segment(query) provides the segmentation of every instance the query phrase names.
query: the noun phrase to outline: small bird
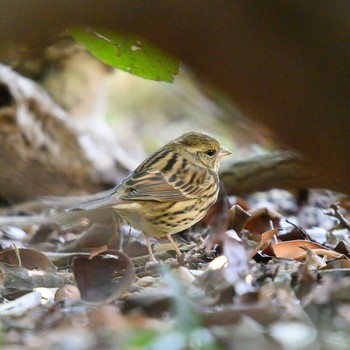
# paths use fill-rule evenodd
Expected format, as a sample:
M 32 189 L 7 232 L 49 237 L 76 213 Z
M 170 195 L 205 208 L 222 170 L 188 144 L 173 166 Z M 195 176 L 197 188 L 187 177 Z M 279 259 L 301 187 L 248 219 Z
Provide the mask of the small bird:
M 208 134 L 201 132 L 189 132 L 168 143 L 145 159 L 137 168 L 118 185 L 114 189 L 111 194 L 104 198 L 83 204 L 74 209 L 88 210 L 106 207 L 111 207 L 132 227 L 143 232 L 145 236 L 150 258 L 150 263 L 157 263 L 151 248 L 150 237 L 159 237 L 166 236 L 174 247 L 177 254 L 182 255 L 171 236 L 190 227 L 203 218 L 208 210 L 217 200 L 219 189 L 219 179 L 218 175 L 219 159 L 232 153 L 229 150 L 220 145 L 218 141 Z

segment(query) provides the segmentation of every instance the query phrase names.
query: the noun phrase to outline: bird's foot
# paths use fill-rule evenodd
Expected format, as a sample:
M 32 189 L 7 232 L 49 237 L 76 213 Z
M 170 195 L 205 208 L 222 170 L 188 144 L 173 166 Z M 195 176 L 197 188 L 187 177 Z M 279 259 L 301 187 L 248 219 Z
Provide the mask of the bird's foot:
M 180 266 L 184 264 L 185 260 L 185 253 L 183 252 L 179 255 L 177 255 L 177 261 Z
M 154 269 L 159 266 L 159 262 L 155 259 L 150 259 L 150 261 L 145 264 L 145 270 L 150 270 Z

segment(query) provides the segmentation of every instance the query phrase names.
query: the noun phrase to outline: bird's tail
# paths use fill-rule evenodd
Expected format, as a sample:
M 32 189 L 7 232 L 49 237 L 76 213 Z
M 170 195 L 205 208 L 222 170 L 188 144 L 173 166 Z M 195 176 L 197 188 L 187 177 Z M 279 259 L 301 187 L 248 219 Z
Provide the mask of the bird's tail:
M 96 200 L 81 204 L 75 207 L 68 209 L 69 211 L 84 210 L 91 210 L 103 208 L 112 207 L 120 203 L 121 201 L 113 196 L 109 196 L 104 198 Z

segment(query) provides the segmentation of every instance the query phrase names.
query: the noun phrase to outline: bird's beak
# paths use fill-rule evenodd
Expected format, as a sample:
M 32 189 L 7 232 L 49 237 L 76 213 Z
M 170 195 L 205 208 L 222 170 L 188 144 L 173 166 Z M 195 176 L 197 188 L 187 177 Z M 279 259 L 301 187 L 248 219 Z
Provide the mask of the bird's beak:
M 221 145 L 220 153 L 219 151 L 218 158 L 221 158 L 229 155 L 233 153 L 226 148 L 222 146 Z

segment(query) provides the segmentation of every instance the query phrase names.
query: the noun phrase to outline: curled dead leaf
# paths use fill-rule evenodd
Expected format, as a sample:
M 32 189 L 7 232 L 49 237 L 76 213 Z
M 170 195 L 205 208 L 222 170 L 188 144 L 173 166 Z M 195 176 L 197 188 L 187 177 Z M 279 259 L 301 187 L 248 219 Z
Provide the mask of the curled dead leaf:
M 6 250 L 0 253 L 0 262 L 15 266 L 22 266 L 29 270 L 56 271 L 56 267 L 46 255 L 39 251 L 34 249 L 24 248 L 19 248 L 16 253 L 16 249 L 12 249 Z
M 271 254 L 279 258 L 293 259 L 294 260 L 301 261 L 305 259 L 306 255 L 305 247 L 313 251 L 317 254 L 324 255 L 328 257 L 333 257 L 333 258 L 342 256 L 340 254 L 335 252 L 317 243 L 309 241 L 303 240 L 296 240 L 290 241 L 280 242 L 274 245 L 271 245 L 264 249 L 263 252 L 264 254 L 271 255 Z
M 245 226 L 251 216 L 248 212 L 243 209 L 238 205 L 235 205 L 229 210 L 232 216 L 231 228 L 233 229 L 239 234 Z
M 261 240 L 257 247 L 254 250 L 252 254 L 252 257 L 262 248 L 266 245 L 267 241 L 273 237 L 274 235 L 281 229 L 277 228 L 265 232 L 261 234 Z
M 73 271 L 82 299 L 91 302 L 108 302 L 116 299 L 128 288 L 135 278 L 134 266 L 130 258 L 123 253 L 116 250 L 108 250 L 90 259 L 86 257 L 78 257 L 73 260 Z
M 260 234 L 269 230 L 280 226 L 281 215 L 273 210 L 268 208 L 261 208 L 253 210 L 249 213 L 251 215 L 246 224 L 244 228 L 252 233 L 256 233 Z
M 350 244 L 349 244 L 344 241 L 340 241 L 336 246 L 334 249 L 337 252 L 345 255 L 348 256 L 350 255 Z
M 325 256 L 325 257 L 330 258 L 339 258 L 343 255 L 342 254 L 326 249 L 310 249 L 306 248 L 306 250 L 295 257 L 294 260 L 301 261 L 305 260 L 305 257 L 306 259 L 308 253 Z

